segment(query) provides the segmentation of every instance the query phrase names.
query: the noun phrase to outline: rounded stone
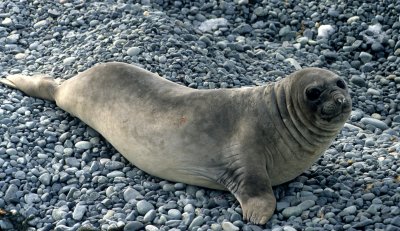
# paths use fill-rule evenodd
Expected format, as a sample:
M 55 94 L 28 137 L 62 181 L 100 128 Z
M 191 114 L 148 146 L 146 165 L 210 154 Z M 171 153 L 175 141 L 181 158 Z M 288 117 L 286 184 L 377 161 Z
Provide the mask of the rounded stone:
M 147 225 L 146 227 L 145 225 L 145 230 L 148 231 L 158 231 L 159 230 L 156 226 L 152 225 Z
M 149 202 L 145 200 L 142 200 L 138 202 L 136 206 L 137 206 L 137 210 L 139 214 L 144 215 L 149 211 L 155 208 L 154 207 L 154 206 Z
M 223 230 L 226 231 L 238 231 L 239 229 L 240 228 L 234 225 L 230 222 L 225 221 L 224 223 L 223 221 L 221 225 Z
M 63 64 L 66 65 L 72 65 L 76 60 L 76 58 L 74 57 L 67 57 L 69 58 L 65 58 L 63 61 Z
M 128 222 L 124 227 L 124 231 L 133 231 L 142 230 L 142 229 L 144 226 L 141 222 L 137 221 L 130 221 L 132 222 Z
M 87 205 L 83 205 L 79 203 L 78 203 L 75 208 L 73 212 L 72 217 L 73 219 L 78 221 L 82 220 L 83 217 L 86 212 L 87 208 Z
M 42 184 L 46 186 L 50 185 L 51 181 L 51 177 L 49 173 L 42 173 L 44 174 L 40 175 L 39 180 Z
M 173 220 L 180 220 L 182 217 L 182 215 L 180 211 L 176 209 L 172 209 L 168 210 L 168 213 L 167 213 L 170 219 Z
M 134 199 L 142 199 L 143 197 L 138 191 L 130 187 L 126 188 L 128 189 L 125 189 L 123 196 L 125 201 L 128 202 Z
M 80 141 L 76 143 L 75 146 L 76 148 L 86 150 L 91 148 L 92 146 L 92 144 L 90 142 L 86 141 Z
M 297 206 L 294 206 L 286 208 L 282 211 L 282 215 L 286 218 L 288 218 L 292 216 L 298 217 L 297 216 L 301 215 L 301 214 L 303 210 Z
M 369 124 L 373 126 L 382 130 L 385 130 L 389 128 L 387 124 L 379 120 L 372 118 L 362 118 L 360 122 L 366 125 Z
M 130 56 L 136 56 L 140 54 L 141 53 L 141 49 L 138 47 L 132 47 L 127 50 L 127 54 Z

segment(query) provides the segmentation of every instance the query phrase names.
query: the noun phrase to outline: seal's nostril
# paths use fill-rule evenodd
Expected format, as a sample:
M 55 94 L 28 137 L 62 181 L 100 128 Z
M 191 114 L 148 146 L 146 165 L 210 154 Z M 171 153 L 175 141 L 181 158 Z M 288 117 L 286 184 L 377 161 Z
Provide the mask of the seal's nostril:
M 345 101 L 346 101 L 344 97 L 337 97 L 335 100 L 337 103 L 341 105 L 345 103 Z

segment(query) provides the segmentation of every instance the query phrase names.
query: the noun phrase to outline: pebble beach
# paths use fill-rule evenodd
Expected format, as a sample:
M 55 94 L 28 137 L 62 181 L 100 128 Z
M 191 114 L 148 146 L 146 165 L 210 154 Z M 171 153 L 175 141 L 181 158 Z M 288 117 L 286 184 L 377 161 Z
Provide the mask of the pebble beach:
M 331 146 L 315 164 L 294 180 L 274 188 L 277 204 L 275 213 L 266 225 L 255 225 L 243 220 L 241 207 L 231 193 L 162 180 L 147 174 L 131 164 L 95 131 L 51 102 L 29 97 L 18 91 L 0 85 L 0 230 L 36 231 L 132 231 L 136 230 L 157 231 L 177 230 L 210 231 L 301 231 L 345 230 L 400 231 L 400 2 L 395 0 L 375 1 L 358 1 L 330 0 L 312 1 L 290 0 L 226 0 L 194 1 L 140 0 L 72 1 L 6 0 L 0 2 L 0 78 L 12 74 L 46 74 L 56 78 L 67 79 L 99 63 L 118 61 L 137 65 L 176 83 L 200 90 L 212 90 L 218 88 L 255 87 L 278 81 L 294 71 L 307 67 L 318 67 L 330 70 L 341 76 L 348 85 L 353 103 L 351 116 Z

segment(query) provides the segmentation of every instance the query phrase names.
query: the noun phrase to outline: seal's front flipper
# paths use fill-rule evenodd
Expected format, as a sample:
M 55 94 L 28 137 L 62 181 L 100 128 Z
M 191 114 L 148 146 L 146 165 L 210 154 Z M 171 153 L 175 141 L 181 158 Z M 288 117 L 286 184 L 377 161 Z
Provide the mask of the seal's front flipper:
M 240 203 L 242 208 L 243 218 L 255 224 L 264 224 L 271 218 L 274 213 L 276 205 L 276 200 L 271 187 L 271 189 L 261 193 L 262 194 L 248 196 L 252 194 L 251 189 L 247 192 L 242 192 L 241 194 L 235 195 Z
M 233 193 L 236 198 L 240 203 L 242 208 L 243 218 L 255 224 L 265 224 L 272 216 L 275 210 L 276 205 L 276 201 L 266 169 L 265 164 L 262 164 L 263 161 L 256 163 L 236 161 L 240 165 L 246 165 L 244 166 L 235 166 L 235 164 L 230 164 L 230 168 L 222 175 L 223 177 L 219 179 L 219 182 L 224 185 L 227 189 Z
M 58 85 L 54 79 L 50 77 L 40 75 L 32 77 L 18 74 L 16 75 L 12 75 L 8 76 L 4 79 L 0 79 L 0 83 L 2 83 L 8 86 L 22 91 L 26 94 L 30 96 L 41 98 L 47 100 L 54 101 L 54 94 L 56 89 Z

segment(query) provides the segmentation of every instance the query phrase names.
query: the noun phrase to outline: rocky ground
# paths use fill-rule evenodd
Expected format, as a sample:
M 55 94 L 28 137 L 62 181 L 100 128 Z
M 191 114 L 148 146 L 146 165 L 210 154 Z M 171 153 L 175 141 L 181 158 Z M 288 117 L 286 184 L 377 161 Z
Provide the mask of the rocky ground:
M 399 159 L 400 107 L 400 4 L 396 1 L 305 1 L 296 0 L 172 1 L 155 0 L 129 1 L 50 1 L 8 0 L 0 2 L 0 77 L 17 73 L 27 74 L 44 73 L 66 79 L 100 62 L 117 61 L 137 64 L 170 80 L 198 89 L 229 88 L 260 85 L 283 78 L 287 74 L 303 67 L 312 66 L 327 68 L 341 75 L 349 85 L 353 101 L 353 112 L 348 122 L 330 148 L 311 168 L 293 181 L 275 188 L 278 203 L 275 214 L 265 226 L 257 226 L 243 221 L 239 204 L 229 193 L 165 181 L 148 175 L 130 164 L 93 130 L 49 102 L 28 97 L 17 91 L 0 86 L 0 209 L 0 230 L 179 230 L 271 230 L 275 231 L 310 230 L 400 230 L 400 163 Z

